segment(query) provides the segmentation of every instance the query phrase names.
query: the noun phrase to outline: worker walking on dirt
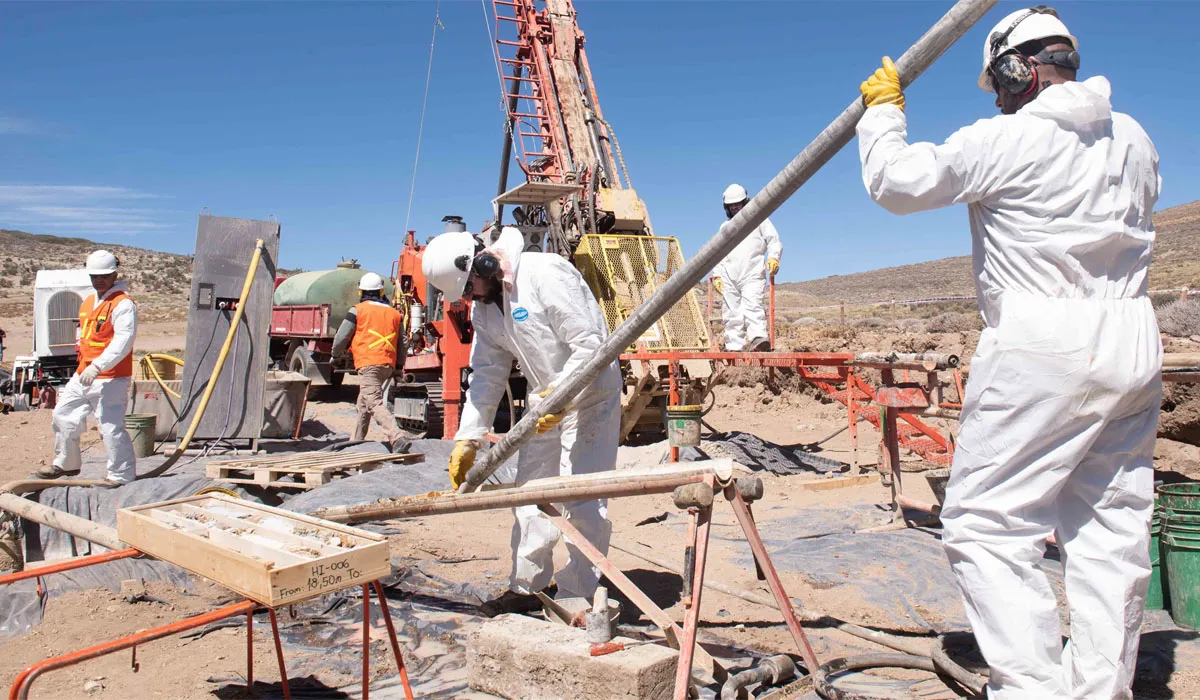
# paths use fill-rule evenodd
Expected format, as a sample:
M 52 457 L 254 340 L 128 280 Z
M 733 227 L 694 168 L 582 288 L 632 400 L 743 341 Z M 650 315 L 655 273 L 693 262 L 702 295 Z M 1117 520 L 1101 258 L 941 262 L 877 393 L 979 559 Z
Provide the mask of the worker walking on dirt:
M 474 335 L 470 356 L 471 378 L 449 466 L 451 485 L 459 488 L 493 424 L 498 404 L 505 392 L 515 358 L 527 382 L 526 407 L 531 411 L 554 387 L 581 367 L 608 335 L 607 325 L 597 302 L 580 273 L 559 255 L 524 251 L 521 231 L 506 226 L 494 245 L 487 248 L 469 232 L 447 232 L 432 240 L 423 253 L 422 267 L 427 279 L 450 299 L 471 300 Z M 540 418 L 536 435 L 519 450 L 515 471 L 497 472 L 506 482 L 615 470 L 619 434 L 621 377 L 615 360 L 566 410 Z M 552 522 L 533 505 L 514 509 L 510 590 L 481 608 L 486 615 L 533 610 L 540 607 L 533 594 L 550 585 L 554 548 L 561 534 Z M 607 553 L 611 530 L 605 499 L 568 503 L 562 508 L 568 520 L 603 553 Z M 558 597 L 593 597 L 600 575 L 576 547 L 568 541 L 569 559 L 555 576 Z
M 86 427 L 86 419 L 89 412 L 95 417 L 108 457 L 105 485 L 113 487 L 132 482 L 136 477 L 136 459 L 131 439 L 124 424 L 133 371 L 133 347 L 137 330 L 138 308 L 129 296 L 126 283 L 118 279 L 119 260 L 110 252 L 100 249 L 87 257 L 86 266 L 94 291 L 80 304 L 77 342 L 78 364 L 76 372 L 60 391 L 52 416 L 52 423 L 55 434 L 55 456 L 52 465 L 35 472 L 38 479 L 51 479 L 79 474 L 81 469 L 80 438 Z
M 779 268 L 783 248 L 779 235 L 769 218 L 765 220 L 737 245 L 713 270 L 715 289 L 722 295 L 723 305 L 722 316 L 725 329 L 725 351 L 738 352 L 747 348 L 747 337 L 750 351 L 767 351 L 771 349 L 769 332 L 763 301 L 768 273 L 773 279 Z M 750 201 L 747 191 L 740 184 L 732 184 L 723 192 L 723 204 L 727 218 L 731 219 Z
M 1149 576 L 1149 525 L 1152 507 L 1153 455 L 1161 392 L 1162 343 L 1146 285 L 1155 234 L 1151 217 L 1161 186 L 1156 148 L 1136 120 L 1111 108 L 1109 81 L 1099 76 L 1077 83 L 1078 43 L 1054 11 L 1040 6 L 1007 15 L 987 36 L 978 87 L 993 93 L 1003 114 L 960 129 L 943 144 L 907 144 L 904 99 L 896 69 L 889 59 L 862 87 L 867 110 L 857 127 L 865 186 L 874 200 L 897 215 L 966 202 L 973 236 L 978 302 L 986 325 L 971 365 L 951 475 L 941 513 L 946 551 L 965 599 L 968 617 L 990 670 L 989 697 L 1002 699 L 1069 698 L 1096 700 L 1130 698 Z M 1062 550 L 1070 616 L 1070 640 L 1064 650 L 1054 595 L 1039 565 L 1051 534 Z
M 385 385 L 392 377 L 403 355 L 402 314 L 383 297 L 383 278 L 376 273 L 368 272 L 359 279 L 360 303 L 349 309 L 335 336 L 332 354 L 335 359 L 341 359 L 349 348 L 360 383 L 356 407 L 357 419 L 353 440 L 365 441 L 372 418 L 383 430 L 390 450 L 394 452 L 406 450 L 411 443 L 397 425 L 395 418 L 386 406 Z

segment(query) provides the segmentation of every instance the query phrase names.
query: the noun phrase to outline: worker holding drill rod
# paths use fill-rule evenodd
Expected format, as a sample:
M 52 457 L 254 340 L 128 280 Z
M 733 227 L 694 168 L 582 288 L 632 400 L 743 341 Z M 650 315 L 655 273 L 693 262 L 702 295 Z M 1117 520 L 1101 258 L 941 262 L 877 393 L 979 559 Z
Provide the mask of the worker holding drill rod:
M 1041 6 L 1007 15 L 987 36 L 978 86 L 994 95 L 1002 114 L 961 129 L 942 144 L 906 143 L 905 101 L 895 67 L 889 59 L 861 87 L 867 109 L 857 127 L 865 187 L 875 201 L 897 215 L 966 202 L 973 238 L 978 303 L 986 325 L 970 368 L 953 465 L 942 512 L 945 549 L 964 596 L 968 617 L 990 670 L 988 697 L 1005 700 L 1130 698 L 1149 576 L 1149 524 L 1152 506 L 1153 456 L 1161 392 L 1162 344 L 1146 286 L 1154 236 L 1151 215 L 1161 188 L 1156 148 L 1136 120 L 1111 108 L 1109 81 L 1099 76 L 1076 82 L 1079 43 L 1052 9 Z M 1063 649 L 1055 597 L 1038 563 L 1052 534 L 1063 553 L 1071 638 Z
M 80 304 L 77 343 L 78 365 L 76 372 L 59 393 L 52 417 L 55 440 L 55 456 L 51 465 L 37 471 L 34 476 L 40 479 L 52 479 L 80 474 L 82 458 L 79 439 L 86 428 L 86 419 L 89 412 L 94 416 L 108 456 L 106 476 L 102 485 L 114 487 L 131 482 L 136 478 L 136 458 L 131 438 L 124 425 L 133 371 L 133 347 L 137 330 L 138 308 L 129 296 L 127 284 L 118 278 L 119 261 L 110 251 L 98 250 L 88 256 L 85 265 L 95 291 Z
M 604 316 L 581 274 L 560 255 L 523 251 L 524 239 L 519 229 L 505 226 L 495 244 L 486 248 L 480 239 L 467 232 L 447 232 L 433 239 L 423 252 L 422 267 L 426 278 L 450 300 L 471 300 L 474 331 L 470 357 L 471 377 L 449 466 L 451 484 L 456 490 L 464 480 L 492 425 L 515 359 L 528 383 L 525 410 L 533 412 L 559 381 L 573 374 L 595 351 L 609 334 Z M 591 474 L 615 469 L 619 436 L 621 375 L 615 361 L 563 411 L 539 418 L 536 435 L 520 448 L 514 473 L 496 473 L 506 482 L 557 476 Z M 547 588 L 551 582 L 553 550 L 561 534 L 552 522 L 533 505 L 514 508 L 510 589 L 481 608 L 485 615 L 536 610 L 541 606 L 533 594 Z M 611 530 L 605 498 L 564 504 L 564 516 L 603 553 L 607 553 Z M 568 539 L 568 560 L 556 576 L 556 598 L 593 596 L 601 574 Z
M 725 351 L 738 352 L 748 349 L 752 351 L 771 351 L 769 330 L 763 303 L 768 273 L 772 278 L 778 272 L 782 253 L 782 244 L 778 233 L 769 219 L 765 220 L 744 239 L 713 269 L 714 285 L 723 300 L 722 318 L 725 330 Z M 732 184 L 723 192 L 723 205 L 727 218 L 731 219 L 749 202 L 749 195 L 741 184 Z
M 365 441 L 372 418 L 383 429 L 388 447 L 393 453 L 407 450 L 411 443 L 399 428 L 393 415 L 387 410 L 384 389 L 398 365 L 403 365 L 404 350 L 401 313 L 383 298 L 383 278 L 376 273 L 368 272 L 359 279 L 360 303 L 349 309 L 335 336 L 331 355 L 336 359 L 341 359 L 349 349 L 359 380 L 359 392 L 356 407 L 357 417 L 354 441 Z

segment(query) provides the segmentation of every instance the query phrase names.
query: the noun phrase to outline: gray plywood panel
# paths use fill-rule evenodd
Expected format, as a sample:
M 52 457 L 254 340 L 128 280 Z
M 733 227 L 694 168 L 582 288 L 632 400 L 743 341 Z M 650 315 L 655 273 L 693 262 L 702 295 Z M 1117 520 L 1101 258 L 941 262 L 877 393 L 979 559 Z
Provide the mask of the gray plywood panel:
M 239 324 L 239 328 L 194 439 L 257 439 L 261 434 L 272 303 L 280 237 L 280 225 L 276 222 L 208 216 L 199 216 L 189 308 L 184 372 L 182 382 L 184 398 L 179 434 L 186 432 L 198 407 L 229 329 L 235 311 L 221 307 L 221 300 L 236 300 L 240 295 L 257 240 L 263 239 L 264 250 Z

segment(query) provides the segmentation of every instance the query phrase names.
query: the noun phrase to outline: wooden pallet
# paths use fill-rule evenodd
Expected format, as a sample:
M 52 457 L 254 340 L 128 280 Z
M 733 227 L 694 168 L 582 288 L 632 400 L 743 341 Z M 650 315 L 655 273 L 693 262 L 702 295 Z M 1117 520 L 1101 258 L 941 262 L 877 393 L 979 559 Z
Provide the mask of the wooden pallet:
M 208 494 L 118 510 L 117 517 L 118 538 L 136 549 L 210 579 L 266 606 L 277 607 L 375 580 L 391 573 L 389 547 L 385 537 L 359 529 L 219 494 Z
M 409 464 L 423 462 L 423 454 L 310 453 L 214 461 L 206 464 L 206 474 L 208 478 L 228 483 L 256 485 L 266 487 L 300 489 L 312 489 L 339 479 L 375 470 L 389 463 Z

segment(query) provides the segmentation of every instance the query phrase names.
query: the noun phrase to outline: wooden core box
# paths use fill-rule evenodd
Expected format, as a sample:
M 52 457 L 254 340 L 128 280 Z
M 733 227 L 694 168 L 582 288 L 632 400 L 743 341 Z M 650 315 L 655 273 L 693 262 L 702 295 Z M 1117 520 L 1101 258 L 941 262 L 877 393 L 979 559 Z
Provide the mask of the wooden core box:
M 118 537 L 132 547 L 215 582 L 264 605 L 274 608 L 388 576 L 391 572 L 389 546 L 385 537 L 359 529 L 219 494 L 208 494 L 117 510 Z

